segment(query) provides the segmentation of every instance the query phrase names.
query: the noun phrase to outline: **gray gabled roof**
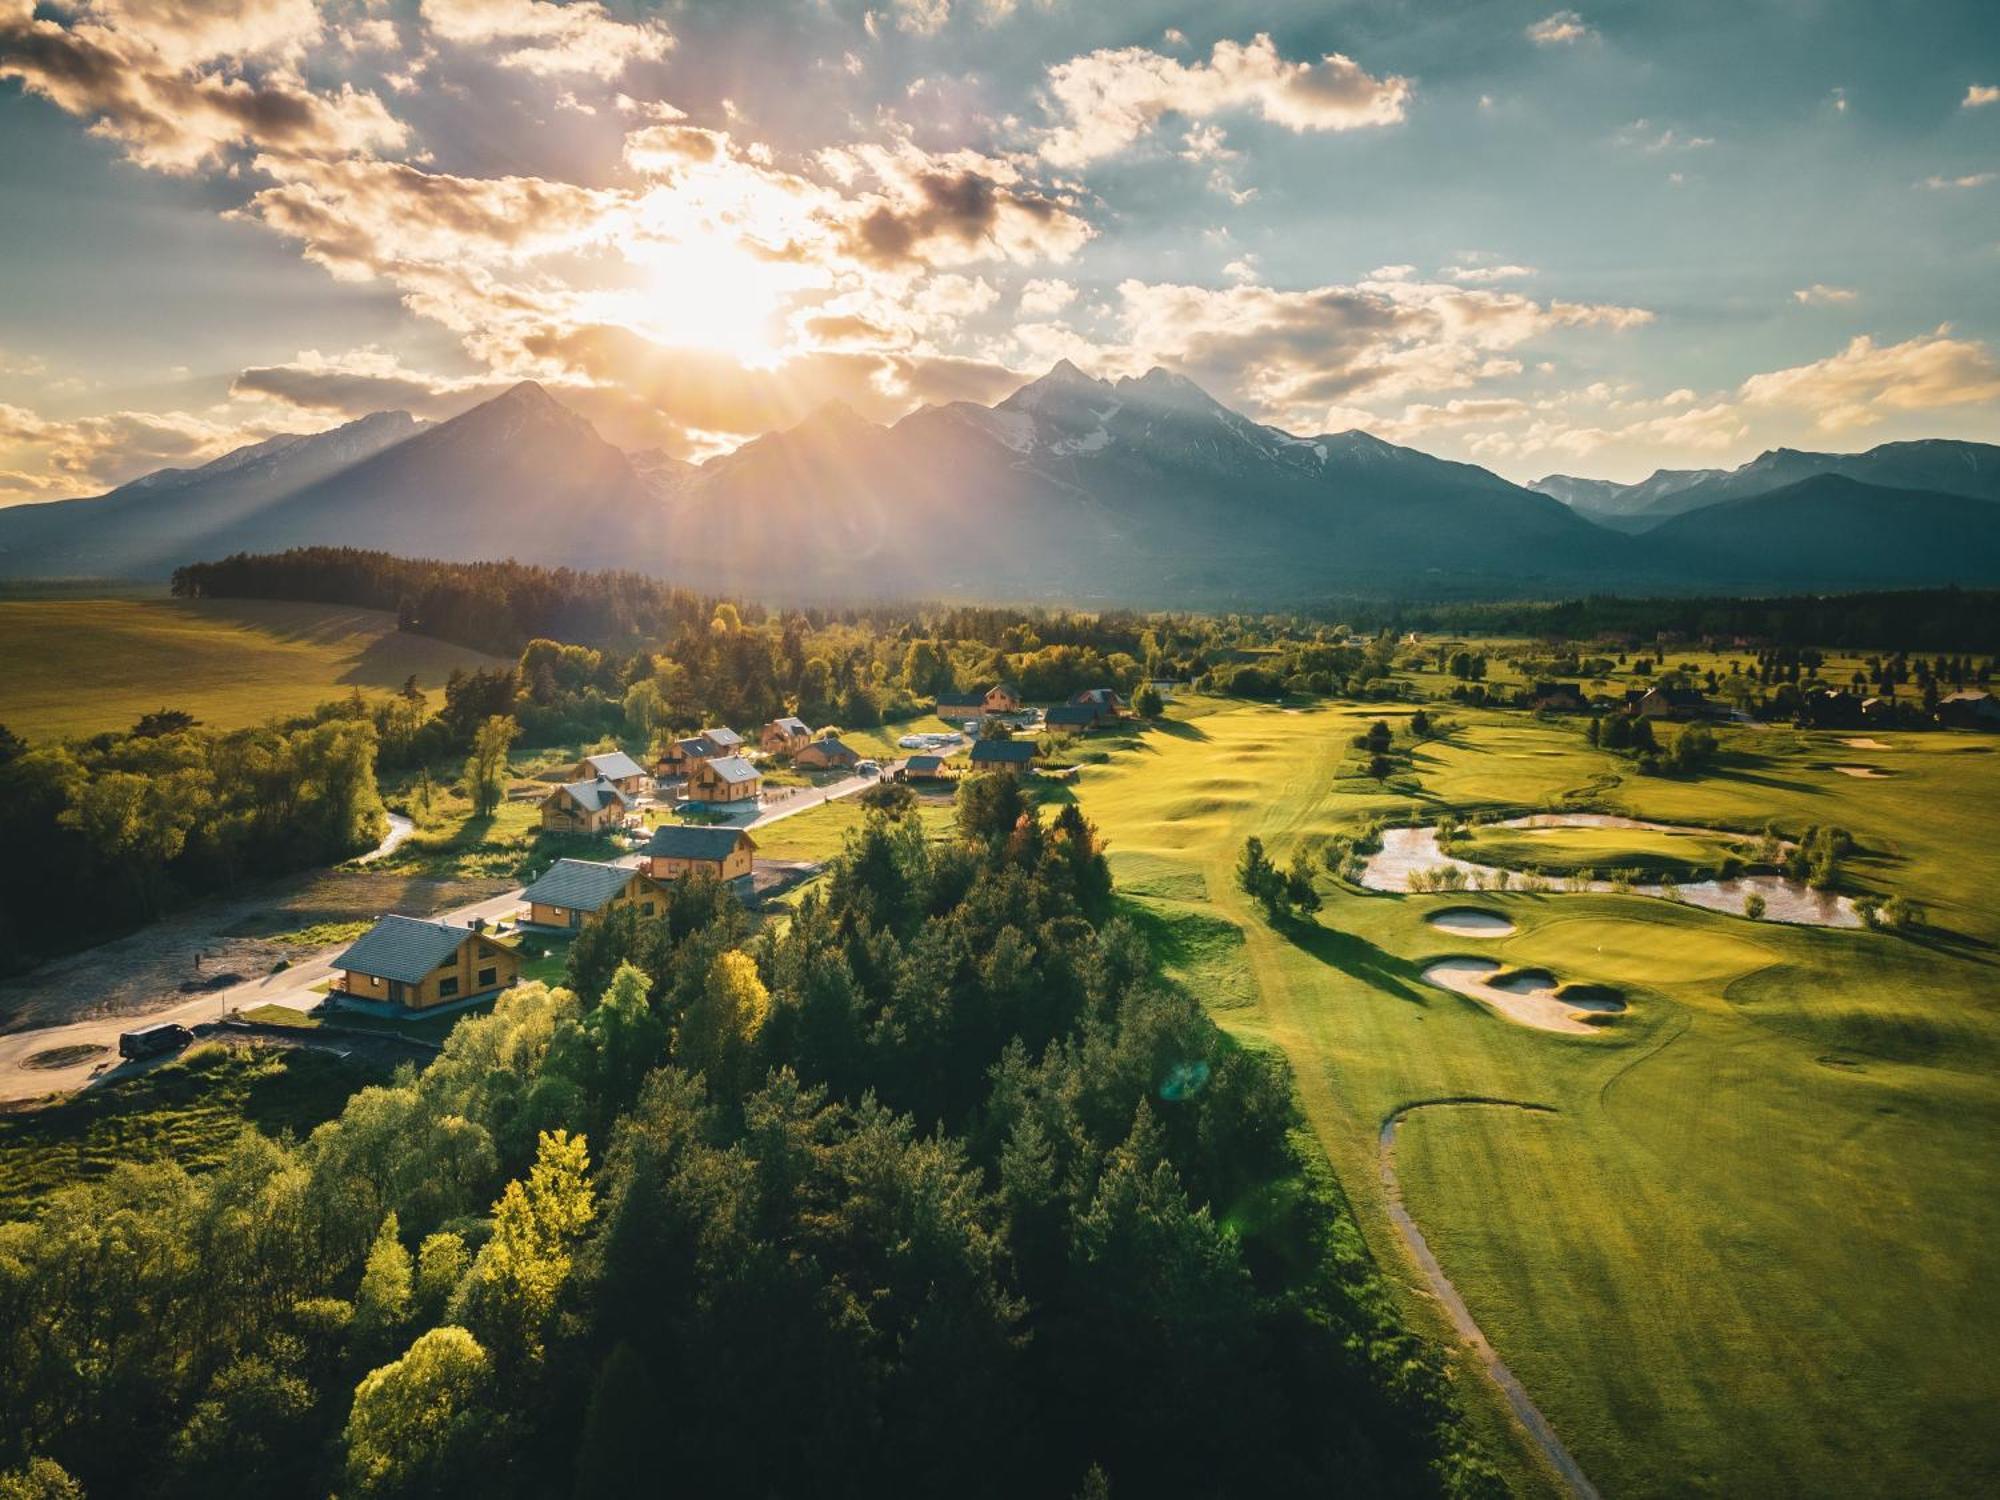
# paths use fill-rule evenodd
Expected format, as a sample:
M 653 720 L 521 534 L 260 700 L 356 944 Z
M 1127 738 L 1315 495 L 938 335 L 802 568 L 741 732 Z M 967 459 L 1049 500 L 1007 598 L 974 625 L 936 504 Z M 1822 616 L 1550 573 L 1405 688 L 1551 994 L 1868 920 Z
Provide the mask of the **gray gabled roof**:
M 701 736 L 722 749 L 729 749 L 742 745 L 742 737 L 735 730 L 725 727 L 712 727 L 701 730 Z
M 711 759 L 707 764 L 722 779 L 729 782 L 739 782 L 757 779 L 760 774 L 750 762 L 739 756 L 724 756 Z
M 1102 710 L 1091 704 L 1068 704 L 1052 706 L 1045 711 L 1045 723 L 1052 725 L 1095 725 L 1102 716 Z
M 616 801 L 622 809 L 625 804 L 624 797 L 611 782 L 600 777 L 596 780 L 567 783 L 556 789 L 568 792 L 585 810 L 593 813 L 601 810 L 606 801 Z
M 473 935 L 469 930 L 394 914 L 380 917 L 372 928 L 333 962 L 332 968 L 405 983 L 417 984 L 452 957 L 464 941 Z
M 740 828 L 681 824 L 670 824 L 656 829 L 641 852 L 650 856 L 719 862 L 733 852 L 740 841 L 748 840 L 748 835 Z
M 571 910 L 597 911 L 624 889 L 636 872 L 624 866 L 565 858 L 559 859 L 551 869 L 526 889 L 523 896 L 528 902 Z
M 974 764 L 995 764 L 1018 765 L 1030 763 L 1036 752 L 1035 742 L 1023 739 L 980 740 L 972 747 L 971 760 Z
M 858 753 L 848 746 L 836 736 L 828 735 L 806 747 L 806 749 L 820 748 L 824 753 L 832 755 L 844 755 L 859 758 Z
M 641 777 L 646 774 L 645 769 L 623 751 L 611 751 L 583 757 L 583 764 L 588 767 L 599 777 L 615 781 L 632 777 Z
M 944 757 L 933 754 L 921 754 L 909 756 L 905 763 L 906 772 L 917 772 L 934 771 L 940 769 L 944 763 Z
M 811 731 L 802 719 L 792 716 L 784 716 L 772 720 L 770 725 L 789 735 L 798 734 L 810 735 Z

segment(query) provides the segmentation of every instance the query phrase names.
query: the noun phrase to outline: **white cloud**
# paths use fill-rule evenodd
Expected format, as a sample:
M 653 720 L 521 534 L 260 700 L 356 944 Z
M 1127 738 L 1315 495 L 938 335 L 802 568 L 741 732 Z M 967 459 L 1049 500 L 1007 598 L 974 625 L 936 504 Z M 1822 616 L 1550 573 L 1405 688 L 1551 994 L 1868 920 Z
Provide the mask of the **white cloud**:
M 628 22 L 615 19 L 598 0 L 569 0 L 561 5 L 550 0 L 423 0 L 421 13 L 436 37 L 459 46 L 500 49 L 499 64 L 540 75 L 587 75 L 609 80 L 621 74 L 631 62 L 660 60 L 674 45 L 673 35 L 656 19 Z
M 2000 86 L 1975 84 L 1968 87 L 1967 92 L 1962 101 L 1962 107 L 1967 109 L 1980 108 L 2000 102 Z
M 1990 171 L 1956 176 L 1934 175 L 1922 180 L 1920 186 L 1933 190 L 1954 190 L 1975 189 L 1993 183 L 2000 174 Z
M 1806 287 L 1794 290 L 1792 297 L 1798 303 L 1810 306 L 1826 306 L 1852 303 L 1857 300 L 1858 294 L 1855 290 L 1816 282 Z
M 1066 280 L 1037 278 L 1029 280 L 1022 288 L 1017 305 L 1019 314 L 1025 318 L 1042 318 L 1058 312 L 1075 300 L 1079 289 Z
M 1537 45 L 1544 46 L 1574 44 L 1593 37 L 1595 33 L 1578 12 L 1571 10 L 1557 11 L 1527 27 L 1524 34 Z
M 1142 47 L 1101 50 L 1052 67 L 1047 78 L 1047 103 L 1061 122 L 1042 137 L 1041 155 L 1054 164 L 1074 167 L 1124 150 L 1147 133 L 1169 112 L 1197 121 L 1228 112 L 1254 110 L 1267 120 L 1296 132 L 1337 131 L 1394 124 L 1404 119 L 1413 88 L 1407 78 L 1373 77 L 1345 55 L 1328 54 L 1316 63 L 1284 61 L 1268 34 L 1258 34 L 1250 43 L 1217 42 L 1208 61 L 1189 64 Z
M 1740 398 L 1750 406 L 1788 408 L 1812 414 L 1817 427 L 1830 432 L 1870 426 L 1889 413 L 1921 411 L 2000 400 L 2000 364 L 1982 342 L 1952 337 L 1949 324 L 1933 331 L 1893 345 L 1879 345 L 1867 336 L 1857 336 L 1839 353 L 1809 364 L 1752 376 L 1740 386 Z
M 1533 277 L 1537 274 L 1534 268 L 1513 264 L 1502 264 L 1487 266 L 1473 266 L 1457 265 L 1446 268 L 1443 273 L 1447 279 L 1459 284 L 1474 285 L 1490 284 L 1500 281 Z

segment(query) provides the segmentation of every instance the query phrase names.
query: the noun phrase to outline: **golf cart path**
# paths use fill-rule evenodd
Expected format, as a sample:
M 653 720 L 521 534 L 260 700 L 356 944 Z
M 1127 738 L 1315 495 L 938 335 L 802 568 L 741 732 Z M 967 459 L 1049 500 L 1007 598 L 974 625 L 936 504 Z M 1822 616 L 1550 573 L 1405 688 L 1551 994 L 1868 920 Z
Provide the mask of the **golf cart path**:
M 1530 1437 L 1577 1500 L 1602 1499 L 1525 1388 L 1487 1339 L 1454 1284 L 1450 1281 L 1404 1203 L 1394 1161 L 1396 1129 L 1404 1118 L 1419 1109 L 1443 1106 L 1485 1106 L 1553 1113 L 1549 1106 L 1486 1098 L 1465 1097 L 1418 1101 L 1395 1110 L 1381 1124 L 1379 1136 L 1379 1169 L 1391 1223 L 1460 1337 L 1480 1363 Z

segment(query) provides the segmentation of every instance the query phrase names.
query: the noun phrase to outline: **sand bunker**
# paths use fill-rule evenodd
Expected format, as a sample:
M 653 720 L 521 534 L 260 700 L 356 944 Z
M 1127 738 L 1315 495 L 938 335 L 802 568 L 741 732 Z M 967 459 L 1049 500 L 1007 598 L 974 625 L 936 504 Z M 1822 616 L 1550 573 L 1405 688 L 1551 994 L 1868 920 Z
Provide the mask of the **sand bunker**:
M 1891 745 L 1874 738 L 1866 737 L 1842 738 L 1841 743 L 1850 748 L 1874 751 L 1883 751 L 1893 749 Z
M 1537 968 L 1503 972 L 1500 965 L 1488 959 L 1455 958 L 1437 961 L 1422 970 L 1427 981 L 1481 1003 L 1518 1024 L 1559 1033 L 1587 1035 L 1599 1029 L 1581 1018 L 1589 1014 L 1608 1014 L 1625 1011 L 1625 1003 L 1605 987 L 1589 985 L 1560 986 L 1553 972 Z
M 1888 779 L 1890 774 L 1875 767 L 1856 765 L 1836 765 L 1831 768 L 1841 774 L 1858 779 Z
M 1499 913 L 1475 908 L 1452 908 L 1431 914 L 1426 920 L 1432 926 L 1444 932 L 1461 936 L 1484 937 L 1503 936 L 1516 932 L 1515 924 Z

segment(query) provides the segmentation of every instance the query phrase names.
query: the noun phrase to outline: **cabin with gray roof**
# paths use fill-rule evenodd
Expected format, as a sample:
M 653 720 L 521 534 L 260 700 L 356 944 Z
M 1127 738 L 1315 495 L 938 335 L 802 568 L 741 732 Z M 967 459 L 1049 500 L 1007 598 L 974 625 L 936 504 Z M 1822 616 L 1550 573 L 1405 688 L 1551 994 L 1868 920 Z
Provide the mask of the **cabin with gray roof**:
M 722 804 L 755 801 L 761 793 L 761 775 L 751 763 L 739 756 L 731 755 L 702 761 L 688 774 L 685 791 L 690 800 L 714 804 Z
M 907 758 L 902 769 L 904 779 L 933 781 L 946 779 L 945 757 L 934 754 L 917 754 Z
M 665 891 L 641 869 L 609 863 L 562 858 L 523 892 L 529 907 L 529 922 L 538 926 L 578 930 L 621 906 L 633 905 L 646 917 L 663 912 Z
M 557 786 L 540 803 L 540 826 L 549 831 L 576 833 L 600 833 L 621 826 L 633 800 L 609 779 L 599 779 L 573 782 Z
M 518 983 L 522 961 L 516 949 L 472 929 L 392 914 L 384 916 L 334 961 L 330 993 L 341 998 L 416 1011 L 481 998 Z
M 656 763 L 653 774 L 660 779 L 692 776 L 696 766 L 706 761 L 738 755 L 742 747 L 742 738 L 727 726 L 703 729 L 697 735 L 678 738 L 669 742 Z
M 1956 691 L 1939 699 L 1936 717 L 1939 723 L 1949 728 L 2000 730 L 2000 702 L 1989 692 L 1982 690 Z
M 615 750 L 583 756 L 573 773 L 574 779 L 582 781 L 607 780 L 629 799 L 635 799 L 647 792 L 650 779 L 644 767 L 624 752 Z
M 976 769 L 1025 771 L 1030 768 L 1036 753 L 1035 741 L 1023 739 L 981 739 L 971 749 L 970 762 Z
M 793 760 L 796 766 L 809 769 L 851 769 L 860 761 L 860 755 L 836 736 L 829 735 L 810 744 L 799 751 Z
M 784 716 L 772 720 L 765 724 L 760 734 L 760 748 L 764 753 L 772 755 L 795 754 L 811 742 L 813 735 L 811 728 L 800 718 L 793 716 Z
M 747 831 L 732 827 L 671 824 L 658 828 L 641 851 L 642 867 L 651 878 L 662 881 L 706 874 L 732 885 L 742 897 L 750 893 L 756 843 Z

